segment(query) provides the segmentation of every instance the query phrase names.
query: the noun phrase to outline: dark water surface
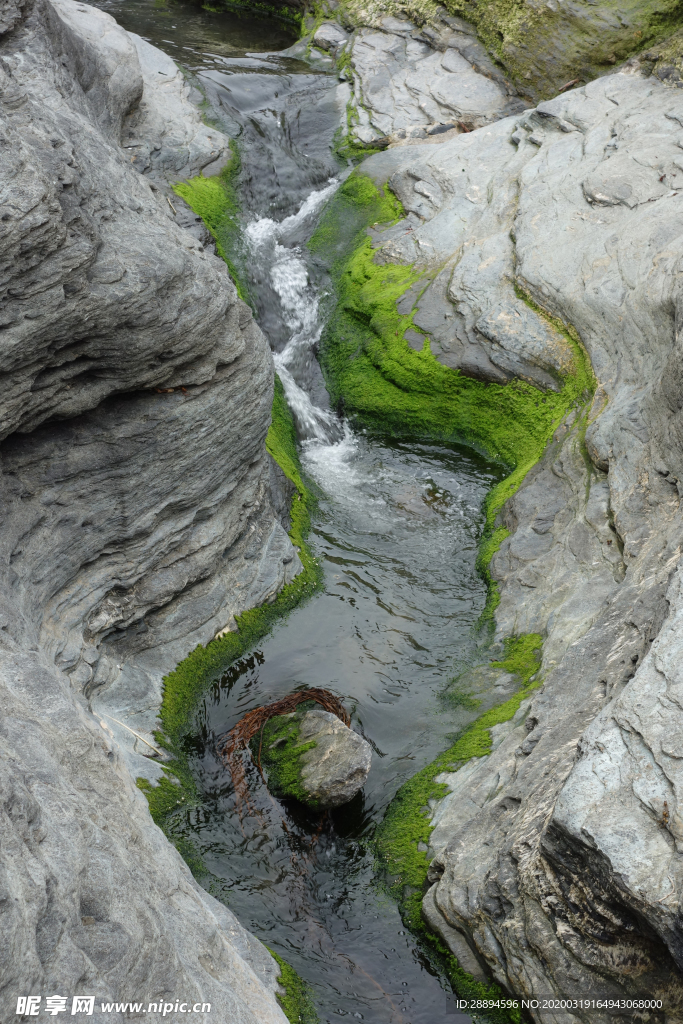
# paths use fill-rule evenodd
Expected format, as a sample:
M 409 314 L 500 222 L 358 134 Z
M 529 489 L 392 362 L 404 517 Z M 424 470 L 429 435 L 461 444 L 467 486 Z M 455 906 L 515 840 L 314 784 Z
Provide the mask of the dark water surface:
M 284 956 L 313 986 L 316 1004 L 325 1022 L 345 1016 L 377 1023 L 433 1024 L 445 1020 L 446 994 L 376 879 L 371 841 L 376 826 L 399 785 L 442 751 L 459 725 L 453 711 L 446 712 L 438 694 L 459 659 L 473 650 L 469 632 L 484 600 L 483 588 L 473 569 L 482 498 L 493 476 L 490 467 L 463 451 L 432 446 L 393 444 L 353 434 L 335 445 L 308 443 L 304 465 L 326 490 L 312 542 L 325 567 L 325 593 L 296 610 L 250 656 L 231 668 L 205 698 L 198 719 L 195 765 L 204 800 L 201 810 L 188 813 L 185 834 L 199 838 L 205 862 L 215 879 L 210 891 L 227 902 L 243 923 Z M 249 709 L 306 686 L 326 686 L 344 699 L 356 729 L 374 745 L 373 766 L 364 791 L 349 805 L 322 816 L 271 798 L 253 765 L 249 769 L 251 806 L 238 813 L 228 775 L 215 755 L 215 741 Z
M 477 656 L 473 627 L 485 601 L 485 589 L 474 568 L 485 493 L 502 471 L 463 447 L 397 442 L 356 432 L 330 410 L 315 354 L 321 331 L 320 288 L 309 275 L 305 245 L 327 200 L 348 170 L 331 152 L 347 96 L 337 78 L 275 51 L 292 43 L 288 29 L 272 21 L 207 12 L 193 6 L 147 0 L 103 0 L 98 5 L 192 70 L 218 125 L 239 141 L 249 285 L 300 432 L 303 467 L 321 491 L 320 511 L 310 540 L 326 571 L 324 591 L 281 622 L 251 655 L 228 669 L 203 700 L 189 747 L 202 805 L 181 813 L 175 826 L 197 846 L 212 877 L 204 884 L 251 930 L 291 963 L 310 985 L 323 1022 L 348 1017 L 378 1024 L 448 1024 L 446 992 L 432 966 L 402 925 L 396 906 L 383 892 L 375 872 L 372 836 L 397 788 L 444 749 L 474 713 L 446 705 L 439 694 L 461 665 Z M 271 797 L 253 765 L 249 764 L 250 803 L 238 808 L 228 774 L 215 755 L 216 740 L 248 710 L 310 685 L 329 688 L 344 699 L 354 726 L 375 748 L 367 787 L 351 804 L 322 816 Z

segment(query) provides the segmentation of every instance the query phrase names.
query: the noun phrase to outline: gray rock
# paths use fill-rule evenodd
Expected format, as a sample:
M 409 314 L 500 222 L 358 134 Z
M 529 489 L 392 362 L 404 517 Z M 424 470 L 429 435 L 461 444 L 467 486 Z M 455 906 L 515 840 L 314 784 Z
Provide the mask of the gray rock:
M 368 742 L 348 727 L 333 714 L 320 710 L 311 710 L 304 715 L 300 724 L 299 733 L 302 742 L 312 742 L 316 745 L 302 755 L 301 782 L 313 801 L 323 808 L 333 808 L 348 802 L 362 789 L 370 770 L 372 750 Z
M 268 346 L 220 261 L 178 223 L 166 196 L 167 178 L 196 173 L 226 151 L 227 140 L 202 125 L 173 63 L 121 30 L 107 14 L 68 0 L 37 0 L 3 42 L 1 106 L 5 144 L 0 150 L 2 333 L 0 359 L 5 385 L 0 399 L 2 538 L 0 542 L 0 639 L 2 886 L 9 912 L 3 918 L 0 1019 L 14 1018 L 17 997 L 32 992 L 82 993 L 119 1001 L 155 1002 L 175 994 L 212 1007 L 194 1016 L 250 1024 L 285 1021 L 275 997 L 278 965 L 220 904 L 198 887 L 180 857 L 153 823 L 134 778 L 162 774 L 155 753 L 162 679 L 193 647 L 234 626 L 234 614 L 273 598 L 301 566 L 270 499 L 271 469 L 263 444 L 270 420 L 273 368 Z M 150 141 L 148 161 L 139 159 L 131 140 Z M 278 512 L 283 515 L 283 488 L 276 475 Z M 166 68 L 164 87 L 151 76 Z
M 365 161 L 364 168 L 379 183 L 390 181 L 409 212 L 404 222 L 372 235 L 378 258 L 440 270 L 423 294 L 404 297 L 439 360 L 490 380 L 503 370 L 491 360 L 493 344 L 524 361 L 524 367 L 504 369 L 543 385 L 535 358 L 552 359 L 553 342 L 531 308 L 517 306 L 515 287 L 579 332 L 599 382 L 588 416 L 585 449 L 580 418 L 572 411 L 497 522 L 510 531 L 490 565 L 502 598 L 496 612 L 496 639 L 538 631 L 544 638 L 541 685 L 511 720 L 492 729 L 492 753 L 440 778 L 451 791 L 433 810 L 432 859 L 425 915 L 457 955 L 521 997 L 539 994 L 664 998 L 674 1020 L 683 997 L 679 907 L 683 886 L 677 851 L 680 845 L 679 740 L 683 720 L 678 688 L 681 631 L 680 556 L 683 533 L 678 482 L 683 476 L 683 438 L 680 416 L 683 374 L 676 326 L 681 299 L 678 272 L 683 187 L 679 146 L 683 96 L 628 68 L 528 111 L 435 146 L 394 147 Z M 598 1010 L 563 1012 L 537 1010 L 536 1021 L 605 1023 L 609 1016 Z M 439 190 L 416 192 L 416 182 L 432 182 Z
M 442 141 L 433 130 L 448 123 L 452 131 L 470 130 L 524 108 L 513 87 L 504 79 L 470 29 L 462 30 L 465 24 L 449 16 L 444 16 L 429 27 L 420 31 L 410 22 L 385 16 L 376 28 L 359 28 L 352 38 L 350 53 L 354 71 L 352 104 L 357 125 L 354 131 L 358 139 L 367 144 L 380 137 L 390 137 L 394 143 L 400 143 L 407 131 L 414 138 L 419 136 L 422 127 L 430 127 L 433 134 L 429 141 L 433 144 Z
M 480 317 L 474 324 L 474 329 L 491 343 L 488 353 L 491 362 L 510 375 L 523 378 L 528 377 L 538 386 L 559 391 L 562 378 L 572 371 L 575 365 L 573 349 L 561 333 L 540 317 L 523 302 L 518 299 L 502 302 Z M 526 368 L 530 362 L 535 368 L 532 376 Z M 545 383 L 543 377 L 545 371 Z
M 371 766 L 371 748 L 367 741 L 344 724 L 335 714 L 315 709 L 274 717 L 266 727 L 261 748 L 262 761 L 268 771 L 269 786 L 278 794 L 294 796 L 317 809 L 335 808 L 349 802 L 363 787 Z M 296 762 L 295 782 L 281 773 L 282 765 L 290 766 L 293 757 Z M 299 747 L 308 744 L 312 745 L 299 754 Z
M 349 38 L 347 33 L 335 22 L 323 22 L 316 31 L 313 37 L 313 43 L 322 50 L 335 52 L 345 45 Z

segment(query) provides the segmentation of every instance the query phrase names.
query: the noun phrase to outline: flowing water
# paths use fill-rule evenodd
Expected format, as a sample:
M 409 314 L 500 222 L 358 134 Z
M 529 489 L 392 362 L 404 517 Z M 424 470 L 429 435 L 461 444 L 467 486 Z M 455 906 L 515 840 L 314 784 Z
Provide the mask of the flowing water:
M 320 509 L 310 541 L 326 572 L 323 592 L 294 611 L 249 656 L 228 668 L 202 701 L 189 751 L 202 799 L 199 807 L 183 813 L 175 825 L 198 846 L 210 875 L 204 884 L 236 913 L 241 922 L 291 963 L 310 985 L 321 1020 L 331 1022 L 346 1016 L 379 1024 L 435 1024 L 448 1019 L 446 991 L 429 960 L 403 928 L 396 906 L 383 891 L 375 870 L 372 836 L 398 786 L 441 752 L 473 714 L 444 701 L 443 688 L 461 666 L 477 656 L 473 628 L 485 600 L 484 586 L 475 571 L 476 547 L 483 522 L 481 501 L 501 470 L 461 447 L 394 440 L 357 431 L 331 411 L 315 354 L 322 330 L 321 287 L 309 274 L 305 247 L 324 205 L 348 170 L 330 152 L 347 97 L 336 77 L 275 51 L 291 44 L 287 31 L 273 22 L 150 0 L 104 0 L 98 5 L 166 51 L 195 75 L 219 126 L 239 140 L 242 168 L 240 180 L 249 285 L 297 426 L 303 467 L 320 491 Z M 349 805 L 320 816 L 295 803 L 272 799 L 253 765 L 249 765 L 250 802 L 238 809 L 227 772 L 215 755 L 216 740 L 250 709 L 307 686 L 325 686 L 344 699 L 354 727 L 373 744 L 373 765 L 365 789 Z

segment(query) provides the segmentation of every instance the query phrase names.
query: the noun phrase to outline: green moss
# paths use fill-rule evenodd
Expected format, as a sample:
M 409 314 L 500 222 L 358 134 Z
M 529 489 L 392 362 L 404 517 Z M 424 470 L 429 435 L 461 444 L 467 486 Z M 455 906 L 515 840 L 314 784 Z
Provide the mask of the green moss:
M 286 1017 L 291 1024 L 319 1024 L 319 1018 L 316 1012 L 310 996 L 310 989 L 293 968 L 274 951 L 270 947 L 266 947 L 280 967 L 279 983 L 285 990 L 285 996 L 278 995 L 278 1000 Z
M 553 97 L 562 86 L 577 79 L 582 83 L 609 72 L 629 56 L 661 40 L 670 65 L 679 67 L 677 47 L 667 39 L 681 26 L 683 15 L 680 0 L 599 0 L 565 9 L 562 5 L 532 4 L 525 0 L 442 0 L 446 10 L 472 23 L 489 52 L 515 82 L 522 93 L 538 100 Z M 434 22 L 443 8 L 436 0 L 343 0 L 344 20 L 355 24 L 379 26 L 386 15 L 409 19 L 418 25 Z
M 473 697 L 466 692 L 449 685 L 441 695 L 443 702 L 453 709 L 460 709 L 468 711 L 474 711 L 478 709 L 482 703 L 481 699 Z
M 510 720 L 519 709 L 521 703 L 540 683 L 537 677 L 542 639 L 539 634 L 527 634 L 505 640 L 503 660 L 491 663 L 494 667 L 517 676 L 520 683 L 519 690 L 512 698 L 484 713 L 460 735 L 452 746 L 403 785 L 390 805 L 376 836 L 376 851 L 381 868 L 387 878 L 389 891 L 398 902 L 404 922 L 434 953 L 458 994 L 467 998 L 494 998 L 500 994 L 496 986 L 487 987 L 477 982 L 462 969 L 442 941 L 426 927 L 421 914 L 421 905 L 427 881 L 428 857 L 417 845 L 427 846 L 431 832 L 429 800 L 443 798 L 448 792 L 448 787 L 434 779 L 444 771 L 455 771 L 472 758 L 488 755 L 492 743 L 490 730 L 493 726 Z M 519 1022 L 520 1016 L 514 1011 L 486 1011 L 492 1021 Z
M 537 98 L 548 98 L 564 84 L 577 78 L 583 83 L 610 71 L 614 66 L 653 41 L 664 38 L 681 24 L 681 4 L 675 0 L 599 0 L 591 7 L 582 7 L 578 15 L 544 5 L 532 5 L 523 0 L 444 0 L 448 10 L 465 18 L 474 24 L 482 41 L 522 88 L 531 86 Z
M 396 301 L 410 288 L 417 298 L 428 285 L 432 276 L 411 266 L 378 264 L 366 228 L 372 224 L 397 222 L 403 211 L 389 191 L 380 191 L 370 179 L 355 171 L 331 202 L 309 247 L 330 268 L 336 295 L 323 342 L 322 362 L 331 395 L 338 407 L 365 426 L 386 433 L 464 442 L 509 467 L 511 473 L 491 490 L 486 501 L 486 523 L 477 565 L 490 586 L 483 621 L 491 621 L 499 596 L 488 565 L 509 531 L 498 521 L 498 513 L 543 453 L 556 428 L 571 409 L 586 404 L 595 386 L 592 372 L 581 342 L 573 329 L 545 312 L 525 292 L 517 294 L 567 340 L 574 364 L 562 379 L 560 392 L 545 392 L 517 380 L 506 385 L 484 384 L 441 365 L 432 355 L 428 338 L 419 353 L 405 341 L 405 331 L 413 326 L 413 313 L 399 314 Z M 518 676 L 520 689 L 511 699 L 479 716 L 442 755 L 401 787 L 377 833 L 377 852 L 407 926 L 429 946 L 461 996 L 491 998 L 497 991 L 478 984 L 461 969 L 444 944 L 425 927 L 420 913 L 429 859 L 417 846 L 427 844 L 431 830 L 428 801 L 445 795 L 447 788 L 434 780 L 442 771 L 456 769 L 471 758 L 486 755 L 491 749 L 491 726 L 510 720 L 536 684 L 542 638 L 536 634 L 505 640 L 505 658 L 492 666 Z M 505 1011 L 490 1019 L 515 1021 L 518 1015 Z
M 299 727 L 302 716 L 307 708 L 306 703 L 299 711 L 289 716 L 275 716 L 269 720 L 261 731 L 251 740 L 251 749 L 257 759 L 260 754 L 261 763 L 267 774 L 268 787 L 274 795 L 279 795 L 293 797 L 303 803 L 315 808 L 316 804 L 301 785 L 302 755 L 315 746 L 315 741 L 299 742 Z
M 358 164 L 369 156 L 381 151 L 381 147 L 364 144 L 358 141 L 353 134 L 353 129 L 359 122 L 359 115 L 355 103 L 349 100 L 346 106 L 346 125 L 339 127 L 335 133 L 332 149 L 336 156 L 348 164 Z M 353 65 L 350 45 L 343 48 L 336 62 L 336 70 L 341 77 L 346 71 L 346 78 L 352 78 Z M 356 95 L 356 103 L 360 102 Z
M 163 696 L 159 715 L 164 731 L 156 736 L 157 742 L 173 754 L 172 762 L 162 767 L 166 776 L 159 785 L 152 785 L 144 779 L 138 779 L 138 785 L 147 797 L 154 820 L 174 842 L 173 820 L 179 809 L 196 801 L 196 791 L 183 748 L 183 738 L 190 729 L 198 700 L 210 684 L 231 663 L 251 649 L 279 620 L 303 600 L 311 596 L 322 583 L 322 569 L 306 543 L 315 498 L 302 479 L 294 425 L 281 382 L 276 376 L 271 424 L 265 446 L 296 488 L 291 510 L 290 538 L 298 551 L 304 570 L 281 591 L 274 602 L 246 611 L 236 619 L 236 631 L 228 633 L 204 646 L 200 645 L 163 680 Z
M 369 428 L 399 434 L 464 442 L 511 468 L 510 474 L 493 488 L 486 500 L 486 525 L 477 565 L 489 584 L 489 597 L 482 621 L 490 621 L 499 599 L 487 567 L 508 532 L 496 522 L 497 514 L 541 456 L 550 437 L 569 410 L 587 401 L 596 386 L 588 359 L 574 330 L 545 312 L 524 293 L 518 295 L 565 337 L 574 355 L 574 369 L 563 378 L 561 392 L 544 392 L 520 380 L 504 385 L 476 381 L 440 364 L 431 353 L 428 338 L 420 352 L 413 350 L 405 339 L 405 331 L 413 326 L 413 313 L 399 315 L 396 302 L 411 286 L 418 292 L 428 285 L 431 276 L 408 265 L 377 265 L 366 227 L 376 223 L 395 223 L 402 214 L 401 206 L 387 188 L 381 192 L 370 178 L 355 171 L 336 193 L 309 245 L 312 251 L 330 267 L 336 293 L 336 304 L 330 315 L 323 340 L 321 361 L 332 400 L 341 410 Z
M 186 181 L 176 183 L 172 188 L 204 222 L 216 242 L 216 252 L 227 264 L 240 296 L 245 301 L 250 301 L 244 273 L 244 260 L 239 219 L 240 204 L 237 189 L 237 181 L 241 168 L 241 161 L 237 143 L 230 139 L 231 158 L 220 174 L 211 177 L 197 176 Z
M 234 11 L 239 13 L 243 12 L 269 19 L 274 18 L 290 23 L 298 30 L 302 24 L 303 18 L 301 11 L 287 5 L 271 4 L 263 3 L 258 0 L 214 0 L 210 3 L 200 3 L 201 9 L 216 13 L 223 11 Z

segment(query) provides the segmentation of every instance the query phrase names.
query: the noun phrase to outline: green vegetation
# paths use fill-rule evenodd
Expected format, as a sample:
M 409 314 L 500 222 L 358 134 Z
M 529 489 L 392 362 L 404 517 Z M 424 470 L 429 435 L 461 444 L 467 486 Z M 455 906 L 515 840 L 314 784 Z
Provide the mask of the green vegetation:
M 548 98 L 567 82 L 578 80 L 584 83 L 610 70 L 633 53 L 674 31 L 681 23 L 681 9 L 678 0 L 625 0 L 624 4 L 609 0 L 598 0 L 593 9 L 585 8 L 579 17 L 569 15 L 563 10 L 531 5 L 523 0 L 488 0 L 483 4 L 473 0 L 446 0 L 447 10 L 472 22 L 490 53 L 496 57 L 522 89 L 531 86 L 537 98 Z
M 278 1000 L 286 1017 L 291 1024 L 319 1024 L 319 1018 L 316 1012 L 310 996 L 310 989 L 293 968 L 274 951 L 270 947 L 266 947 L 278 964 L 281 972 L 278 978 L 278 982 L 285 990 L 285 996 L 278 995 Z
M 491 750 L 491 726 L 508 721 L 516 714 L 522 702 L 540 683 L 537 677 L 542 639 L 537 633 L 506 639 L 503 660 L 490 663 L 503 672 L 515 674 L 520 680 L 519 690 L 512 698 L 483 714 L 460 735 L 452 746 L 403 785 L 390 805 L 376 836 L 376 849 L 381 868 L 387 877 L 389 891 L 398 902 L 405 925 L 433 952 L 448 976 L 456 992 L 464 998 L 494 998 L 500 994 L 495 986 L 487 987 L 477 982 L 463 970 L 443 942 L 426 927 L 421 915 L 421 904 L 426 886 L 429 861 L 425 851 L 431 832 L 429 801 L 446 795 L 449 787 L 434 780 L 440 773 L 455 771 L 472 758 L 484 756 Z M 516 1023 L 521 1019 L 516 1011 L 487 1011 L 487 1016 L 493 1021 Z
M 315 808 L 315 805 L 301 785 L 302 755 L 317 744 L 313 741 L 299 743 L 299 726 L 301 718 L 309 706 L 304 703 L 299 711 L 290 716 L 273 716 L 252 740 L 250 745 L 255 758 L 259 758 L 267 773 L 268 787 L 274 795 L 281 795 L 293 797 L 303 803 Z M 316 706 L 310 701 L 311 707 Z
M 291 510 L 290 538 L 298 551 L 304 570 L 281 591 L 273 603 L 246 611 L 236 619 L 237 631 L 227 633 L 204 646 L 200 645 L 164 679 L 160 716 L 163 732 L 156 734 L 157 742 L 173 754 L 173 761 L 162 766 L 165 776 L 158 785 L 152 785 L 146 780 L 138 778 L 138 785 L 147 797 L 154 820 L 180 849 L 173 833 L 173 818 L 180 808 L 196 801 L 196 790 L 182 745 L 183 738 L 190 730 L 197 701 L 209 685 L 228 665 L 251 649 L 272 627 L 275 622 L 315 592 L 322 582 L 322 570 L 306 543 L 315 498 L 302 479 L 294 425 L 281 382 L 276 377 L 271 426 L 266 441 L 266 447 L 296 488 Z
M 496 519 L 505 501 L 512 496 L 543 453 L 556 428 L 571 409 L 585 406 L 594 389 L 593 373 L 576 332 L 538 306 L 528 294 L 517 295 L 565 339 L 573 356 L 573 367 L 561 381 L 561 391 L 545 393 L 519 380 L 506 385 L 484 384 L 441 365 L 432 354 L 427 335 L 421 352 L 411 349 L 404 335 L 412 327 L 416 302 L 435 274 L 404 265 L 376 263 L 367 227 L 398 222 L 403 210 L 388 189 L 380 190 L 370 178 L 355 171 L 344 184 L 328 208 L 309 247 L 330 268 L 336 294 L 323 343 L 321 360 L 333 402 L 363 425 L 381 432 L 464 442 L 510 468 L 510 474 L 492 489 L 485 504 L 486 522 L 477 564 L 488 585 L 488 602 L 481 621 L 490 623 L 500 596 L 489 572 L 490 561 L 509 531 Z M 428 946 L 460 996 L 491 998 L 498 990 L 480 985 L 461 968 L 444 943 L 425 926 L 420 913 L 429 864 L 426 850 L 431 830 L 428 801 L 446 795 L 447 787 L 434 781 L 441 772 L 456 770 L 471 758 L 484 756 L 491 750 L 491 726 L 510 720 L 536 685 L 542 638 L 536 634 L 507 639 L 504 659 L 491 666 L 518 676 L 519 688 L 515 696 L 481 715 L 458 737 L 452 746 L 399 789 L 376 836 L 378 857 L 407 926 Z M 476 700 L 462 692 L 449 698 L 469 710 L 476 710 Z M 399 314 L 396 303 L 409 291 L 414 298 L 411 312 Z M 488 1014 L 492 1020 L 518 1021 L 517 1013 Z
M 489 584 L 489 597 L 482 621 L 490 621 L 498 601 L 497 589 L 489 574 L 487 565 L 509 531 L 496 523 L 497 514 L 541 456 L 553 432 L 570 409 L 585 403 L 595 389 L 593 373 L 575 330 L 540 309 L 525 293 L 519 296 L 564 337 L 574 352 L 574 370 L 564 378 L 561 392 L 545 392 L 518 380 L 505 385 L 482 383 L 440 364 L 432 354 L 427 336 L 422 351 L 414 351 L 405 339 L 406 329 L 413 327 L 414 312 L 399 314 L 396 303 L 411 287 L 416 298 L 431 281 L 431 275 L 401 264 L 376 264 L 367 226 L 397 222 L 402 215 L 401 206 L 387 188 L 381 192 L 370 178 L 355 171 L 335 195 L 309 245 L 312 251 L 330 267 L 336 290 L 336 305 L 329 319 L 320 358 L 333 402 L 363 425 L 389 433 L 462 441 L 512 469 L 510 474 L 492 489 L 486 501 L 486 526 L 477 565 Z
M 271 4 L 264 3 L 259 0 L 215 0 L 203 3 L 198 4 L 205 10 L 215 13 L 223 11 L 232 11 L 257 15 L 266 18 L 274 18 L 288 22 L 300 29 L 303 17 L 300 11 L 287 5 Z
M 472 697 L 471 695 L 461 690 L 455 689 L 446 689 L 441 696 L 442 700 L 446 704 L 452 709 L 461 709 L 467 711 L 474 711 L 478 709 L 482 703 L 481 699 Z
M 197 176 L 186 181 L 176 183 L 173 187 L 174 192 L 184 200 L 197 215 L 201 217 L 216 242 L 216 252 L 227 264 L 240 296 L 243 300 L 249 302 L 248 290 L 244 281 L 241 231 L 238 216 L 240 207 L 236 184 L 241 168 L 241 161 L 237 143 L 230 139 L 231 157 L 221 173 L 212 177 Z
M 408 19 L 421 26 L 436 21 L 442 8 L 472 23 L 488 51 L 514 81 L 522 94 L 526 93 L 537 100 L 550 98 L 569 82 L 585 83 L 602 74 L 608 73 L 629 56 L 660 40 L 672 54 L 671 63 L 676 65 L 677 45 L 670 46 L 668 37 L 679 29 L 683 20 L 680 3 L 675 0 L 602 0 L 567 11 L 562 6 L 531 4 L 523 0 L 443 0 L 443 5 L 436 0 L 343 0 L 344 21 L 361 25 L 379 25 L 386 15 Z
M 354 127 L 359 121 L 358 110 L 350 99 L 346 106 L 346 124 L 344 128 L 341 124 L 335 133 L 333 144 L 333 151 L 339 159 L 351 164 L 355 165 L 374 153 L 380 152 L 380 147 L 376 147 L 365 145 L 357 141 L 352 133 Z M 340 77 L 345 76 L 351 80 L 353 68 L 351 56 L 351 48 L 349 44 L 343 48 L 336 62 L 336 69 Z

